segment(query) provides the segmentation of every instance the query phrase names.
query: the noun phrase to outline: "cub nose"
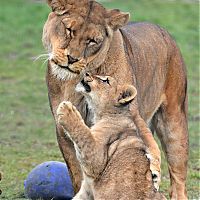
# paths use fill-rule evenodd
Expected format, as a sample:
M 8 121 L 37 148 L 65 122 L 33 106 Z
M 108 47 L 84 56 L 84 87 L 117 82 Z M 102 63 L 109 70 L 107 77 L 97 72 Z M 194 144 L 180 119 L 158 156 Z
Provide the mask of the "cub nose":
M 67 56 L 68 58 L 68 64 L 72 64 L 78 61 L 78 59 L 74 58 L 69 55 Z
M 92 77 L 91 76 L 87 71 L 85 75 L 86 76 Z
M 84 81 L 88 82 L 92 82 L 93 80 L 92 76 L 88 73 L 86 72 L 85 76 Z

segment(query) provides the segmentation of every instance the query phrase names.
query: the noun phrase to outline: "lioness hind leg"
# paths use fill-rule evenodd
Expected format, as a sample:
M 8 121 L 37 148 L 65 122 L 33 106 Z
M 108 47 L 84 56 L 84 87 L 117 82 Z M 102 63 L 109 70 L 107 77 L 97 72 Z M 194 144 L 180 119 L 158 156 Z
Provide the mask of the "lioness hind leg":
M 188 139 L 187 120 L 184 111 L 179 111 L 174 108 L 171 112 L 167 107 L 162 107 L 161 107 L 154 117 L 154 122 L 156 132 L 161 142 L 163 150 L 165 151 L 166 157 L 168 162 L 168 166 L 170 174 L 170 180 L 171 184 L 170 195 L 171 199 L 176 199 L 183 200 L 187 199 L 186 184 L 187 169 L 188 153 Z
M 171 199 L 183 200 L 187 199 L 186 182 L 187 171 L 188 153 L 188 136 L 187 113 L 187 78 L 185 66 L 181 55 L 179 50 L 176 46 L 175 42 L 172 41 L 173 52 L 172 52 L 168 67 L 168 70 L 166 76 L 165 88 L 164 95 L 165 93 L 165 98 L 160 107 L 158 111 L 154 117 L 154 126 L 163 148 L 165 152 L 168 163 L 168 169 L 169 167 L 171 186 L 170 195 Z

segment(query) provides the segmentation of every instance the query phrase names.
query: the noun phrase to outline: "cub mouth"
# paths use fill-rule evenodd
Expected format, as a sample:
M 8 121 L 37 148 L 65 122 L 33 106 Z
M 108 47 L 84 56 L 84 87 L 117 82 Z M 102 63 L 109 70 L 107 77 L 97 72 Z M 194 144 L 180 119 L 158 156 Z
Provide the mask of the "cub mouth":
M 89 93 L 90 91 L 91 93 L 91 88 L 88 83 L 89 82 L 85 82 L 84 79 L 81 81 L 81 83 L 85 89 L 85 91 Z

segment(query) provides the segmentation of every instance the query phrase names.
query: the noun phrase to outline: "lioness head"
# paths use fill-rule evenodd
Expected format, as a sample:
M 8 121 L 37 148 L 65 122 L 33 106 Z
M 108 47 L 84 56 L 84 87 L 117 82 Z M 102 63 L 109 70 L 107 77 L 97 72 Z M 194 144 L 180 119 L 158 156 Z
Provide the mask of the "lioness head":
M 52 10 L 44 26 L 43 33 L 43 43 L 50 55 L 49 61 L 54 75 L 61 79 L 68 79 L 73 78 L 85 71 L 96 68 L 104 62 L 107 53 L 112 40 L 113 32 L 126 24 L 129 18 L 129 14 L 120 12 L 119 10 L 107 10 L 101 5 L 94 1 L 85 0 L 81 1 L 73 0 L 48 0 L 48 3 Z
M 86 98 L 89 104 L 95 111 L 95 112 L 114 113 L 114 114 L 123 113 L 129 111 L 128 106 L 134 99 L 136 97 L 137 91 L 135 87 L 131 85 L 119 85 L 115 79 L 109 76 L 92 76 L 88 74 L 86 74 L 86 75 L 82 81 L 76 86 L 76 91 L 79 92 L 83 93 L 83 94 Z

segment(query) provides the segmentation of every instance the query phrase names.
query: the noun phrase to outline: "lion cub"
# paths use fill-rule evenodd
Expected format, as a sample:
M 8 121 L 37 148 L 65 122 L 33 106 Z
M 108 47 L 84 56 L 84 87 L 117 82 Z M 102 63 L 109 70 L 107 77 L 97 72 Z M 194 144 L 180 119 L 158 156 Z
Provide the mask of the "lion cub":
M 63 127 L 66 132 L 73 142 L 76 150 L 77 157 L 81 166 L 83 174 L 83 179 L 80 191 L 77 194 L 73 199 L 82 200 L 94 199 L 97 200 L 127 200 L 150 199 L 165 199 L 155 188 L 153 184 L 149 161 L 146 155 L 147 149 L 142 140 L 137 135 L 137 130 L 136 126 L 133 122 L 133 117 L 129 108 L 129 103 L 133 103 L 137 92 L 133 86 L 129 85 L 119 86 L 113 77 L 105 76 L 92 76 L 88 75 L 77 85 L 76 90 L 84 95 L 90 107 L 94 113 L 94 124 L 91 128 L 87 127 L 80 114 L 71 102 L 62 102 L 57 109 L 58 121 Z

